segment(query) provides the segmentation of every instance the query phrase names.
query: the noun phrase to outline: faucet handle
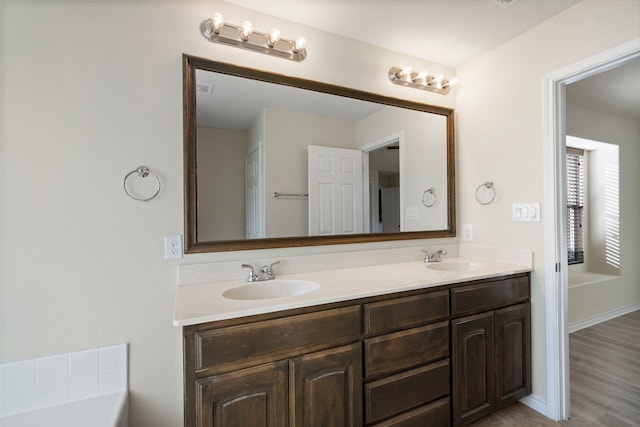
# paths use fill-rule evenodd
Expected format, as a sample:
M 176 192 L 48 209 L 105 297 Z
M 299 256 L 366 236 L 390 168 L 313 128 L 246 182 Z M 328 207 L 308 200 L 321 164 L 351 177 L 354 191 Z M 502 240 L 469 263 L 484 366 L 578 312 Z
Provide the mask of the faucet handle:
M 241 266 L 242 268 L 246 268 L 250 269 L 247 279 L 248 282 L 252 282 L 258 279 L 258 275 L 256 274 L 252 265 L 243 263 Z
M 274 279 L 276 277 L 273 273 L 273 266 L 276 264 L 280 263 L 280 261 L 276 261 L 268 265 L 266 265 L 262 267 L 260 271 L 265 274 L 267 275 L 268 280 Z

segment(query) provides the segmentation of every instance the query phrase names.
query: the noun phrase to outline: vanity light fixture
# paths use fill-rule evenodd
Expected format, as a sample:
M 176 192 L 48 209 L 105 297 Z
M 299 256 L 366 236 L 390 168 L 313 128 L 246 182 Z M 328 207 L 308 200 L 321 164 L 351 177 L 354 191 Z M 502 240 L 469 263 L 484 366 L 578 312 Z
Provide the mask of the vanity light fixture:
M 236 25 L 225 22 L 224 17 L 219 13 L 215 13 L 212 17 L 202 22 L 200 27 L 202 35 L 211 42 L 215 42 L 246 49 L 279 57 L 299 62 L 304 60 L 307 55 L 305 45 L 306 41 L 302 36 L 294 40 L 288 39 L 281 37 L 280 31 L 274 28 L 269 33 L 265 33 L 255 30 L 251 22 L 245 21 L 240 25 Z
M 388 76 L 391 81 L 396 84 L 419 89 L 439 93 L 445 95 L 449 93 L 451 87 L 457 83 L 457 78 L 446 79 L 443 75 L 430 75 L 427 71 L 417 72 L 413 71 L 410 67 L 401 68 L 393 67 L 389 71 Z

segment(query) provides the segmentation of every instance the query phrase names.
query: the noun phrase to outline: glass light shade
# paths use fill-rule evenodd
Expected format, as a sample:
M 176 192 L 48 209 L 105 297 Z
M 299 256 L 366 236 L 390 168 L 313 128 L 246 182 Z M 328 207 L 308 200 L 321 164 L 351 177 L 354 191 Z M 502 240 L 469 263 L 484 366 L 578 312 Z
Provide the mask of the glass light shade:
M 276 28 L 275 28 L 270 31 L 268 40 L 268 44 L 271 48 L 272 47 L 277 43 L 281 36 L 280 31 Z
M 306 43 L 306 39 L 304 37 L 300 36 L 296 38 L 293 48 L 293 51 L 297 53 L 298 52 L 304 49 Z
M 217 12 L 213 15 L 212 20 L 213 28 L 216 33 L 219 33 L 224 24 L 224 17 L 221 13 Z
M 249 21 L 243 21 L 241 25 L 241 39 L 245 41 L 249 39 L 253 31 L 253 26 L 251 22 Z

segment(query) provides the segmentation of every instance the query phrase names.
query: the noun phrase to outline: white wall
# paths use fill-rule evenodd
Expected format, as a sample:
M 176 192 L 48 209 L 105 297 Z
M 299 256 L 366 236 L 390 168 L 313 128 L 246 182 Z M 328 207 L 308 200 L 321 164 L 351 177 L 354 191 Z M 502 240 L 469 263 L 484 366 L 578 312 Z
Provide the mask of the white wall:
M 308 145 L 316 145 L 340 148 L 355 149 L 355 124 L 351 121 L 319 116 L 297 112 L 286 111 L 274 108 L 267 108 L 265 116 L 265 196 L 266 218 L 266 237 L 307 236 L 309 232 L 308 207 L 307 198 L 272 198 L 273 192 L 303 194 L 308 193 Z
M 175 427 L 182 424 L 182 332 L 171 325 L 176 282 L 176 262 L 163 260 L 162 236 L 183 232 L 182 148 L 182 83 L 181 54 L 185 53 L 446 107 L 455 107 L 455 89 L 448 97 L 391 85 L 386 76 L 390 65 L 407 64 L 451 76 L 455 71 L 437 64 L 384 50 L 218 2 L 47 2 L 1 1 L 0 6 L 1 67 L 0 215 L 1 229 L 0 361 L 11 361 L 129 342 L 131 426 Z M 303 63 L 297 63 L 207 42 L 198 31 L 200 22 L 218 9 L 231 23 L 250 19 L 258 29 L 280 28 L 287 37 L 306 36 L 309 55 Z M 261 257 L 275 257 L 418 245 L 426 242 L 420 241 L 190 255 L 180 262 L 245 261 Z M 143 163 L 159 174 L 163 188 L 157 198 L 145 203 L 129 199 L 122 190 L 123 176 Z
M 620 181 L 619 158 L 619 146 L 612 144 L 598 144 L 597 148 L 589 152 L 587 168 L 588 178 L 588 234 L 587 247 L 588 255 L 585 259 L 588 271 L 614 275 L 620 274 L 620 267 L 615 263 L 616 241 L 620 244 L 620 239 L 616 237 L 609 225 L 610 221 L 612 228 L 619 219 Z M 632 140 L 633 144 L 638 145 L 639 140 Z M 634 196 L 627 193 L 624 198 Z M 608 262 L 608 256 L 612 257 L 612 262 Z M 635 183 L 640 176 L 635 176 Z M 637 241 L 632 244 L 636 246 Z
M 197 143 L 197 185 L 198 193 L 197 197 L 198 239 L 202 241 L 245 239 L 245 168 L 247 149 L 247 134 L 242 131 L 204 127 L 198 127 L 196 139 Z
M 379 142 L 392 135 L 401 135 L 402 140 L 400 164 L 401 196 L 402 231 L 436 230 L 448 228 L 447 203 L 446 195 L 447 183 L 447 129 L 445 116 L 392 108 L 384 108 L 359 121 L 357 127 L 358 146 Z M 433 207 L 426 207 L 422 202 L 423 192 L 431 187 L 435 187 L 438 197 L 437 201 Z M 408 208 L 417 210 L 418 219 L 407 219 L 405 213 Z
M 607 281 L 569 288 L 569 323 L 582 322 L 622 308 L 640 304 L 640 287 L 637 282 L 640 275 L 640 265 L 637 261 L 640 257 L 640 226 L 636 212 L 640 211 L 640 199 L 638 195 L 638 185 L 640 178 L 640 123 L 598 111 L 588 109 L 575 105 L 567 104 L 567 133 L 581 138 L 605 142 L 618 146 L 620 206 L 620 244 L 621 260 L 620 277 Z M 601 256 L 590 253 L 588 263 L 596 266 L 588 270 L 603 273 L 618 274 L 618 271 L 608 269 Z M 593 233 L 602 233 L 601 227 L 594 227 Z
M 543 404 L 546 400 L 545 270 L 544 223 L 517 223 L 511 221 L 511 205 L 520 202 L 542 202 L 544 197 L 543 155 L 544 125 L 544 76 L 550 73 L 640 36 L 640 3 L 636 1 L 594 0 L 580 3 L 488 53 L 480 56 L 458 68 L 457 125 L 458 132 L 457 165 L 458 189 L 458 224 L 473 224 L 475 242 L 513 248 L 528 248 L 534 250 L 534 272 L 532 276 L 532 322 L 533 395 Z M 477 186 L 490 179 L 497 188 L 496 200 L 485 207 L 477 203 L 474 196 Z M 623 205 L 623 215 L 629 215 L 627 207 Z

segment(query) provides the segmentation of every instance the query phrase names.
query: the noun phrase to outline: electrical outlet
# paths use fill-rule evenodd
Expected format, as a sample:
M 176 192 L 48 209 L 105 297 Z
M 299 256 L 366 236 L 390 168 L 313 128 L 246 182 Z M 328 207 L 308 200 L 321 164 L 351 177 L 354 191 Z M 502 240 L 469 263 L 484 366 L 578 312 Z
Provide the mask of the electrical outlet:
M 462 227 L 462 237 L 463 241 L 473 241 L 473 228 L 472 224 L 463 224 Z
M 181 259 L 183 255 L 182 240 L 182 235 L 173 235 L 169 236 L 165 236 L 164 238 L 165 260 L 173 259 Z

